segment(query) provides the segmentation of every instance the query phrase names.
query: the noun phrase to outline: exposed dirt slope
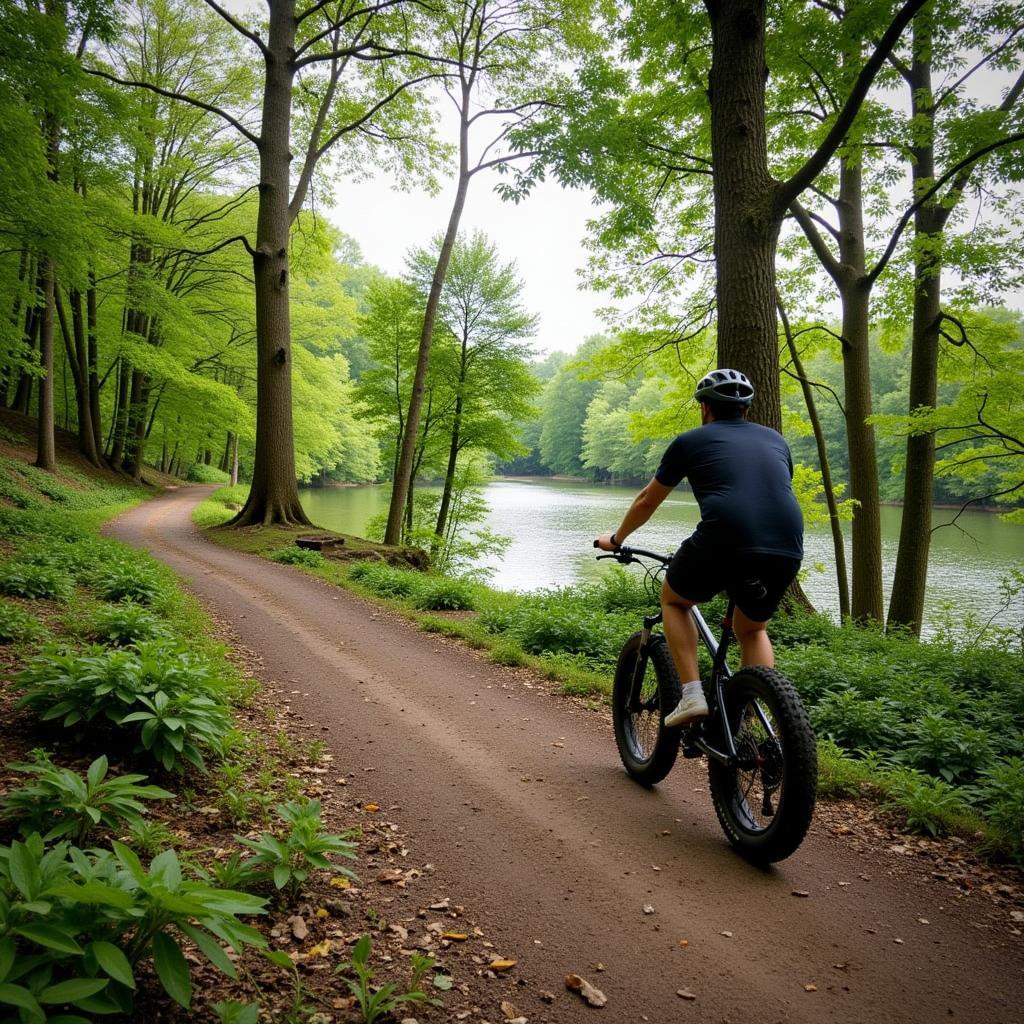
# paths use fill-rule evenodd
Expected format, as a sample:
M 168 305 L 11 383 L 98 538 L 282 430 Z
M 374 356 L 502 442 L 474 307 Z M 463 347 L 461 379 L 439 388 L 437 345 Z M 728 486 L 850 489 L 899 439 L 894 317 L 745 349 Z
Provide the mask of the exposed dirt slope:
M 148 549 L 183 574 L 195 593 L 263 659 L 266 678 L 292 692 L 290 706 L 320 731 L 339 769 L 356 773 L 366 799 L 374 799 L 415 839 L 416 854 L 437 866 L 417 882 L 416 901 L 454 895 L 494 947 L 472 938 L 482 965 L 497 953 L 519 961 L 507 977 L 475 981 L 484 1018 L 501 1021 L 500 999 L 510 999 L 529 1020 L 569 1024 L 599 1015 L 604 1021 L 852 1022 L 1019 1021 L 1024 942 L 1006 907 L 956 892 L 910 858 L 882 847 L 869 856 L 820 822 L 795 857 L 770 871 L 755 870 L 728 850 L 713 815 L 702 765 L 682 762 L 656 791 L 642 791 L 620 769 L 607 717 L 552 695 L 543 682 L 521 670 L 497 668 L 455 644 L 425 634 L 360 600 L 294 570 L 214 546 L 192 529 L 189 512 L 208 489 L 196 488 L 159 498 L 124 515 L 110 532 Z M 581 973 L 609 996 L 605 1010 L 589 1010 L 563 987 L 569 972 Z

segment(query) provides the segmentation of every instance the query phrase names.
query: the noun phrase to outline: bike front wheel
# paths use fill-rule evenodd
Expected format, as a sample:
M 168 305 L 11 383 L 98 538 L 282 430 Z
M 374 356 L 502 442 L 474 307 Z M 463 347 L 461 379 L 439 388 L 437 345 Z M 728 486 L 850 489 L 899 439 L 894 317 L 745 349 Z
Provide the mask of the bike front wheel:
M 664 716 L 674 709 L 682 694 L 676 670 L 664 638 L 659 635 L 650 636 L 645 653 L 641 648 L 641 633 L 636 633 L 628 639 L 620 654 L 614 679 L 612 699 L 615 738 L 623 765 L 635 780 L 646 786 L 654 785 L 666 777 L 674 765 L 679 749 L 679 730 L 665 727 Z M 642 658 L 643 674 L 636 701 L 631 703 L 634 676 Z
M 739 763 L 731 768 L 709 757 L 709 783 L 716 814 L 731 844 L 747 859 L 764 865 L 789 857 L 803 841 L 813 816 L 817 785 L 817 755 L 815 737 L 807 715 L 793 684 L 775 669 L 752 667 L 740 670 L 725 683 L 723 720 L 731 731 Z

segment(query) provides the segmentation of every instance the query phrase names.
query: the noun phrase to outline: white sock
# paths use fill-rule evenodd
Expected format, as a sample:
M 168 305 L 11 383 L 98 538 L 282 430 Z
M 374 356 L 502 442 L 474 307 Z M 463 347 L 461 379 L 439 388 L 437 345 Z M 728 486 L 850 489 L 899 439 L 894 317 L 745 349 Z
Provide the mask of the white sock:
M 683 698 L 684 697 L 692 695 L 694 696 L 698 695 L 703 696 L 703 688 L 700 680 L 693 680 L 682 685 L 681 690 Z

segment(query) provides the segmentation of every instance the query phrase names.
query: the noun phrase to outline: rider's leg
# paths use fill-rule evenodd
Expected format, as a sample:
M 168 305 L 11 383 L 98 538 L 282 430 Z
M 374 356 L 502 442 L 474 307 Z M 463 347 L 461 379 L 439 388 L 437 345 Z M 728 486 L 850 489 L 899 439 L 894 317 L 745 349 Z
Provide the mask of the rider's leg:
M 699 676 L 697 653 L 698 635 L 690 610 L 693 606 L 693 602 L 679 596 L 666 580 L 662 585 L 661 601 L 664 631 L 682 686 L 681 698 L 675 709 L 665 716 L 665 725 L 678 726 L 708 715 L 708 708 Z
M 745 667 L 759 665 L 771 668 L 775 665 L 772 645 L 766 630 L 767 622 L 761 622 L 751 619 L 737 607 L 734 609 L 733 622 L 734 631 L 741 649 L 741 665 Z

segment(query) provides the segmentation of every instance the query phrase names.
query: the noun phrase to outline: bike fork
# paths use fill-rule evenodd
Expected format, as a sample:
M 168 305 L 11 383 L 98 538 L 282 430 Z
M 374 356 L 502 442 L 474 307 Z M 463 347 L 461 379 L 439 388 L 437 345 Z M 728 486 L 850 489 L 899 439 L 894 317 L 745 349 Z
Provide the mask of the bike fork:
M 640 644 L 636 661 L 634 665 L 629 698 L 629 711 L 633 714 L 639 713 L 642 709 L 640 699 L 641 692 L 648 659 L 648 646 L 653 628 L 663 620 L 660 612 L 655 615 L 645 616 L 641 633 Z

